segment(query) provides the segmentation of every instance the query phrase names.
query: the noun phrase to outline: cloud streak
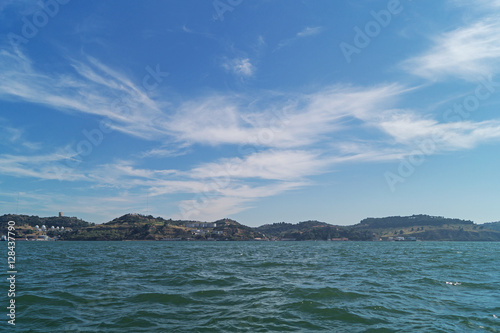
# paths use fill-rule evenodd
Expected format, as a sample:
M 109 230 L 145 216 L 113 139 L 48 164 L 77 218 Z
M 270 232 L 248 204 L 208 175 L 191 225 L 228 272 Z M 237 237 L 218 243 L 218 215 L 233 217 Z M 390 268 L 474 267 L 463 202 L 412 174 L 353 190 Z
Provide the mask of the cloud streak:
M 222 63 L 222 67 L 228 71 L 238 76 L 247 78 L 253 76 L 256 70 L 256 68 L 251 62 L 249 58 L 236 58 L 234 59 L 226 60 Z
M 323 28 L 318 26 L 316 27 L 307 27 L 302 30 L 295 35 L 294 37 L 285 39 L 279 42 L 277 46 L 273 51 L 274 52 L 284 47 L 290 46 L 290 45 L 294 43 L 298 40 L 300 39 L 309 37 L 320 34 L 323 30 Z
M 4 49 L 0 51 L 0 96 L 16 100 L 21 100 L 37 104 L 45 105 L 58 110 L 84 113 L 109 119 L 111 126 L 116 130 L 146 139 L 155 139 L 168 136 L 166 132 L 156 125 L 155 119 L 161 118 L 163 114 L 155 102 L 140 88 L 133 84 L 127 78 L 91 57 L 88 57 L 86 63 L 72 60 L 73 74 L 44 73 L 36 69 L 32 61 L 20 51 L 10 52 Z
M 16 177 L 27 177 L 50 181 L 59 180 L 89 184 L 93 188 L 121 191 L 127 199 L 118 203 L 132 206 L 134 195 L 159 199 L 175 194 L 185 195 L 178 202 L 182 208 L 180 215 L 191 218 L 218 218 L 248 209 L 258 200 L 313 184 L 314 176 L 330 172 L 337 164 L 374 162 L 397 160 L 411 153 L 413 147 L 424 139 L 432 138 L 438 147 L 435 153 L 472 148 L 483 143 L 498 140 L 500 136 L 500 120 L 441 123 L 430 117 L 425 117 L 411 109 L 397 108 L 412 89 L 396 82 L 363 87 L 338 84 L 307 93 L 260 92 L 237 95 L 214 94 L 173 104 L 159 97 L 154 98 L 138 83 L 90 56 L 81 61 L 71 60 L 71 72 L 67 74 L 42 72 L 22 52 L 12 53 L 2 49 L 0 53 L 0 97 L 40 104 L 65 112 L 79 112 L 110 120 L 114 129 L 129 135 L 152 141 L 160 146 L 140 154 L 133 152 L 138 161 L 110 160 L 88 167 L 81 165 L 79 171 L 63 164 L 72 156 L 65 156 L 62 148 L 46 154 L 0 154 L 0 173 Z M 482 22 L 441 36 L 442 45 L 406 62 L 414 74 L 434 80 L 457 76 L 468 80 L 473 78 L 473 73 L 495 69 L 493 61 L 500 51 L 487 34 L 499 30 L 499 24 Z M 144 166 L 142 159 L 166 159 L 184 153 L 187 148 L 195 145 L 218 147 L 229 144 L 235 147 L 233 156 L 216 159 L 182 169 Z M 244 77 L 255 75 L 255 70 L 246 57 L 228 62 L 227 70 Z M 307 28 L 297 34 L 297 39 L 321 33 L 321 28 Z M 12 140 L 22 142 L 22 130 L 11 129 Z M 476 55 L 472 52 L 461 53 L 464 44 L 486 53 Z
M 441 81 L 450 78 L 458 78 L 469 81 L 476 81 L 494 73 L 498 73 L 500 66 L 498 60 L 500 57 L 500 45 L 497 37 L 500 33 L 500 24 L 496 18 L 485 19 L 465 27 L 461 27 L 449 32 L 444 33 L 434 38 L 434 45 L 429 51 L 408 60 L 402 63 L 403 68 L 413 74 L 432 81 Z

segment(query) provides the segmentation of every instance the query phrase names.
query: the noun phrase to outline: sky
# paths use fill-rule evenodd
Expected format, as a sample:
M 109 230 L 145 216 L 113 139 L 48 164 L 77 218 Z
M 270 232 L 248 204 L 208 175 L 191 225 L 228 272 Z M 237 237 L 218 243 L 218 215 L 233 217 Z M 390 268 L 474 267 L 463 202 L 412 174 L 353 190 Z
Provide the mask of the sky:
M 500 0 L 387 1 L 205 0 L 160 1 L 118 0 L 1 0 L 0 5 L 0 212 L 54 217 L 59 212 L 99 224 L 130 212 L 176 219 L 210 221 L 229 217 L 252 227 L 268 223 L 317 220 L 339 225 L 352 225 L 367 217 L 422 214 L 468 219 L 480 223 L 500 220 L 499 196 L 500 138 Z

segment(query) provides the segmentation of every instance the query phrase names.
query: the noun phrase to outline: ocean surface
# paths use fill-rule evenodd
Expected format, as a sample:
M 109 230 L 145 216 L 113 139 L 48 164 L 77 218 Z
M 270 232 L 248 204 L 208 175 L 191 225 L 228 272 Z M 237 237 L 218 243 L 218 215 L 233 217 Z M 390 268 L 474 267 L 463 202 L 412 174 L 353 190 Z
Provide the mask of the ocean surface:
M 500 243 L 480 242 L 17 242 L 16 331 L 21 332 L 324 332 L 500 332 Z M 11 331 L 4 312 L 0 331 Z M 2 304 L 6 306 L 7 283 L 5 279 Z

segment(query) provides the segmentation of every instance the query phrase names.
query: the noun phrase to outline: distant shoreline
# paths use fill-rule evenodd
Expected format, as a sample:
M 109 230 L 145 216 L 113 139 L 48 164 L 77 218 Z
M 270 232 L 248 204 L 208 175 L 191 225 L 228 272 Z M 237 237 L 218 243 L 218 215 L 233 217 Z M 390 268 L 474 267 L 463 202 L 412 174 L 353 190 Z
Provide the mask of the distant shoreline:
M 354 225 L 347 226 L 335 225 L 318 221 L 306 221 L 295 224 L 282 222 L 253 227 L 246 226 L 228 218 L 209 222 L 175 220 L 137 214 L 127 214 L 102 224 L 90 223 L 74 217 L 59 216 L 47 217 L 7 214 L 0 217 L 0 222 L 4 228 L 10 220 L 16 222 L 16 240 L 21 241 L 176 241 L 332 241 L 340 242 L 349 241 L 403 241 L 500 241 L 500 222 L 496 222 L 478 225 L 471 221 L 426 215 L 398 216 L 379 218 L 367 218 Z

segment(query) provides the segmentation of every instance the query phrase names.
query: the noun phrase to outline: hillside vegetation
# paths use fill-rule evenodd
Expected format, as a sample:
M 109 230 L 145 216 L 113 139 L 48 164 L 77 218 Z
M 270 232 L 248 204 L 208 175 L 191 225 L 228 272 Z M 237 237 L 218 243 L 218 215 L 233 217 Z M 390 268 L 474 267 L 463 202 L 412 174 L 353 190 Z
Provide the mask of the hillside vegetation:
M 446 218 L 438 216 L 420 215 L 413 215 L 404 217 L 396 216 L 381 218 L 368 218 L 363 220 L 353 228 L 371 230 L 379 240 L 391 237 L 415 237 L 420 240 L 437 241 L 496 241 L 500 240 L 500 232 L 486 228 L 484 225 L 476 225 L 471 221 L 458 219 Z
M 499 231 L 500 231 L 500 222 L 492 222 L 490 223 L 485 223 L 480 226 L 482 226 L 486 229 L 494 230 Z
M 91 227 L 95 225 L 94 223 L 90 223 L 75 217 L 65 217 L 67 216 L 60 217 L 56 216 L 52 217 L 43 217 L 23 215 L 5 214 L 7 215 L 0 216 L 0 226 L 3 233 L 7 228 L 8 221 L 15 221 L 16 225 L 16 236 L 21 238 L 30 235 L 43 234 L 35 229 L 37 225 L 41 228 L 44 224 L 48 230 L 53 226 L 56 227 L 63 227 L 68 230 L 76 230 L 82 228 Z
M 166 220 L 160 217 L 146 216 L 138 214 L 127 214 L 108 222 L 100 225 L 84 228 L 62 235 L 60 239 L 67 240 L 166 240 L 170 239 L 183 240 L 250 240 L 261 236 L 249 227 L 242 225 L 235 221 L 227 219 L 215 221 L 216 227 L 208 228 L 187 227 L 187 225 L 199 222 L 195 221 Z
M 307 221 L 296 224 L 287 223 L 283 222 L 265 225 L 255 228 L 266 236 L 284 239 L 303 240 L 324 240 L 344 238 L 351 240 L 372 240 L 373 236 L 372 232 L 369 230 L 357 230 L 350 227 L 332 225 L 324 222 L 314 221 Z
M 5 235 L 7 227 L 7 222 L 13 219 L 16 223 L 16 237 L 20 238 L 31 237 L 44 234 L 63 240 L 232 240 L 338 240 L 366 241 L 375 240 L 388 240 L 400 237 L 410 239 L 444 241 L 500 241 L 500 222 L 489 223 L 478 225 L 468 220 L 455 219 L 429 215 L 395 216 L 379 218 L 367 218 L 352 226 L 340 226 L 318 221 L 306 221 L 295 224 L 283 222 L 263 225 L 255 228 L 248 227 L 230 219 L 223 219 L 212 222 L 189 221 L 175 220 L 137 214 L 127 214 L 103 224 L 90 223 L 74 217 L 44 217 L 8 214 L 0 217 L 0 224 Z M 36 229 L 37 224 L 40 228 L 43 224 L 49 229 L 45 232 Z M 64 227 L 64 230 L 52 230 L 51 226 Z

